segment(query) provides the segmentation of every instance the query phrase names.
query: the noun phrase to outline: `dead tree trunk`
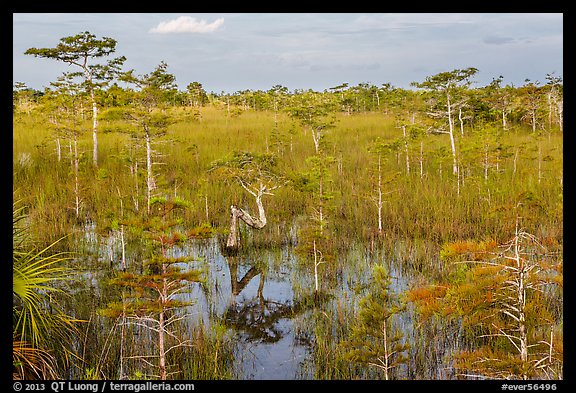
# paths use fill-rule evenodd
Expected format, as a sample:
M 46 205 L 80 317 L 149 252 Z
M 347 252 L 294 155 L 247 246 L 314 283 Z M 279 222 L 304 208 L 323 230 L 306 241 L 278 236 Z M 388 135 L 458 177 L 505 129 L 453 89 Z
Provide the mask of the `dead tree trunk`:
M 256 202 L 258 209 L 258 217 L 252 217 L 248 212 L 233 205 L 231 205 L 231 219 L 230 230 L 226 245 L 227 248 L 232 249 L 237 249 L 239 244 L 238 223 L 239 218 L 252 228 L 259 229 L 263 228 L 267 223 L 265 212 L 262 202 L 262 196 L 266 194 L 269 195 L 273 195 L 267 191 L 266 193 L 267 187 L 261 184 L 258 190 L 256 191 L 250 189 L 243 183 L 240 184 L 251 194 L 256 198 Z
M 229 248 L 234 249 L 238 247 L 239 240 L 238 227 L 238 214 L 239 210 L 233 205 L 231 205 L 231 221 L 229 235 L 227 240 L 226 247 Z

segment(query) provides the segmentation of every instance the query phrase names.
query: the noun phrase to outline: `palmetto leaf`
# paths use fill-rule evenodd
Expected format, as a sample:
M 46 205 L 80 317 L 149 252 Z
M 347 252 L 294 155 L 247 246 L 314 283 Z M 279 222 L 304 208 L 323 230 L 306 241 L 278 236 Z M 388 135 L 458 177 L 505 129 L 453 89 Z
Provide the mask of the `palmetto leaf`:
M 13 376 L 13 379 L 30 379 L 33 377 L 41 379 L 57 379 L 58 377 L 56 370 L 56 360 L 51 354 L 44 350 L 32 347 L 29 343 L 21 341 L 13 341 L 13 365 L 15 369 Z
M 74 322 L 78 321 L 64 314 L 59 308 L 54 295 L 65 293 L 59 286 L 62 282 L 73 279 L 72 269 L 62 266 L 62 262 L 71 258 L 71 253 L 65 252 L 52 252 L 53 247 L 58 244 L 61 239 L 40 250 L 35 249 L 30 244 L 27 237 L 27 229 L 23 224 L 25 216 L 24 207 L 19 206 L 20 201 L 15 201 L 13 205 L 13 332 L 14 340 L 22 341 L 34 348 L 45 348 L 49 342 L 54 342 L 65 349 L 65 343 L 69 341 L 69 333 L 74 330 Z
M 74 320 L 58 313 L 50 313 L 47 309 L 53 300 L 52 294 L 64 292 L 57 286 L 59 282 L 71 279 L 71 269 L 60 266 L 61 262 L 71 258 L 68 253 L 57 253 L 52 255 L 48 254 L 50 250 L 57 242 L 38 252 L 17 252 L 13 254 L 13 268 L 14 322 L 13 330 L 35 346 L 41 343 L 49 331 L 57 326 L 70 327 Z M 52 331 L 53 335 L 59 333 Z

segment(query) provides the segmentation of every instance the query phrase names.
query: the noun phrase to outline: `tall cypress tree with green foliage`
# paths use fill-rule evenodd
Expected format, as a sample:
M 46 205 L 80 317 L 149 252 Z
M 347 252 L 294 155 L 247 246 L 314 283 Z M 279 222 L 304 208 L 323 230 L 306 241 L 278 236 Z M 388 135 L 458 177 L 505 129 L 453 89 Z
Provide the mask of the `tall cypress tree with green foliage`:
M 24 52 L 25 54 L 37 57 L 57 60 L 81 68 L 81 72 L 73 74 L 76 76 L 83 75 L 85 87 L 90 96 L 92 106 L 93 122 L 93 163 L 96 167 L 98 163 L 98 140 L 97 136 L 98 126 L 98 109 L 95 96 L 95 90 L 104 86 L 118 73 L 120 68 L 126 60 L 124 56 L 112 59 L 105 64 L 89 64 L 89 61 L 112 54 L 116 49 L 117 40 L 107 37 L 98 40 L 95 35 L 87 31 L 74 36 L 62 37 L 58 45 L 52 48 L 30 48 Z

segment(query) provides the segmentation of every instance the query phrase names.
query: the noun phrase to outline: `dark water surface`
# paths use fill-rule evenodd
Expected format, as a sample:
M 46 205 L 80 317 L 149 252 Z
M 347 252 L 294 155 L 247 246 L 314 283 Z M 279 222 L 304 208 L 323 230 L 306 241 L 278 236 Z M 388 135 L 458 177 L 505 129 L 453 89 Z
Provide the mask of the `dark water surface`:
M 222 256 L 216 238 L 189 246 L 182 251 L 198 259 L 197 266 L 208 266 L 209 285 L 203 288 L 197 287 L 191 292 L 191 298 L 198 300 L 191 314 L 201 316 L 205 325 L 210 323 L 209 315 L 224 319 L 225 324 L 236 333 L 237 341 L 238 379 L 291 379 L 302 378 L 301 365 L 309 354 L 309 347 L 297 341 L 292 320 L 298 315 L 299 308 L 295 300 L 294 286 L 292 280 L 297 259 L 286 250 L 260 251 L 258 256 Z
M 235 344 L 234 379 L 315 379 L 315 365 L 311 359 L 314 343 L 314 313 L 320 305 L 312 297 L 314 289 L 314 272 L 313 261 L 297 256 L 291 247 L 242 251 L 234 256 L 223 256 L 218 238 L 191 241 L 170 251 L 175 257 L 184 256 L 192 259 L 180 267 L 199 269 L 204 272 L 205 284 L 192 283 L 190 290 L 179 295 L 180 299 L 195 303 L 184 311 L 189 325 L 196 326 L 201 322 L 208 328 L 215 320 L 227 327 Z M 377 263 L 387 265 L 392 282 L 391 291 L 400 294 L 408 288 L 415 272 L 410 272 L 392 256 L 386 257 L 383 251 L 370 251 L 362 245 L 356 245 L 341 255 L 337 255 L 331 266 L 323 265 L 319 267 L 321 292 L 324 296 L 321 310 L 334 311 L 332 315 L 342 315 L 346 318 L 353 314 L 371 279 L 373 265 Z M 403 374 L 415 379 L 450 379 L 452 366 L 445 362 L 444 355 L 454 350 L 454 335 L 459 333 L 453 329 L 429 331 L 430 337 L 424 337 L 417 330 L 413 311 L 409 307 L 406 312 L 397 315 L 396 325 L 404 334 L 405 340 L 421 349 L 414 349 L 410 357 L 417 360 L 403 367 Z M 87 228 L 83 246 L 98 256 L 91 262 L 103 266 L 110 264 L 115 270 L 120 268 L 120 242 L 116 235 L 98 242 L 92 228 Z M 142 258 L 136 253 L 127 254 L 127 264 L 131 266 L 136 258 Z M 90 274 L 90 281 L 97 280 L 97 274 Z M 353 321 L 344 320 L 345 325 Z

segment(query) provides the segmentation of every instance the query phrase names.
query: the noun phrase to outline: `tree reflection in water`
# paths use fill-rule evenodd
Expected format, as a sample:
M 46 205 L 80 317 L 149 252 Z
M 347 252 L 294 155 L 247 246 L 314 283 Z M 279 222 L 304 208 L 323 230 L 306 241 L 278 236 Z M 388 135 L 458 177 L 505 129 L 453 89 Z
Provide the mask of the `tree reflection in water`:
M 226 256 L 229 267 L 232 293 L 231 302 L 224 315 L 226 325 L 246 335 L 246 339 L 251 342 L 276 343 L 286 334 L 279 326 L 282 319 L 291 319 L 306 309 L 314 308 L 314 302 L 307 299 L 297 301 L 290 299 L 283 301 L 279 301 L 265 297 L 263 293 L 266 280 L 266 270 L 256 264 L 252 265 L 248 271 L 239 280 L 239 256 Z M 260 276 L 256 297 L 239 302 L 236 298 L 255 276 Z
M 238 279 L 239 261 L 237 256 L 229 256 L 227 259 L 230 270 L 230 274 L 232 294 L 232 300 L 224 315 L 225 324 L 236 330 L 245 333 L 248 341 L 255 342 L 275 343 L 283 337 L 283 332 L 276 326 L 279 320 L 292 317 L 294 310 L 294 306 L 290 300 L 283 302 L 267 299 L 263 296 L 263 291 L 266 279 L 266 273 L 262 268 L 257 265 L 253 265 L 244 275 L 241 279 Z M 251 280 L 258 275 L 260 276 L 256 297 L 239 303 L 236 298 L 244 289 Z

